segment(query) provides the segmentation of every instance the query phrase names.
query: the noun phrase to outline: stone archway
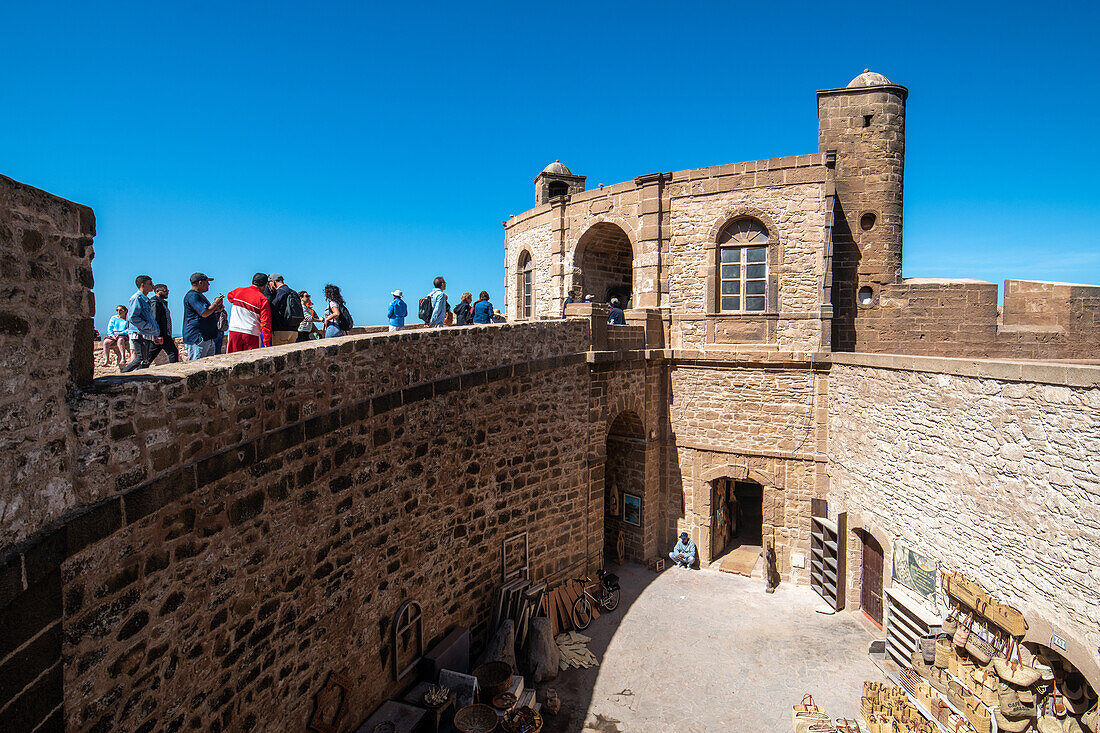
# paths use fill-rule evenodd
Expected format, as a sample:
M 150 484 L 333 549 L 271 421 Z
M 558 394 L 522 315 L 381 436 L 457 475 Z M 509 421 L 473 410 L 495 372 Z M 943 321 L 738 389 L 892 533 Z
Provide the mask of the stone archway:
M 618 298 L 623 309 L 631 307 L 633 298 L 633 246 L 629 236 L 623 228 L 611 222 L 598 222 L 585 231 L 578 241 L 574 256 L 574 267 L 581 286 L 585 296 L 593 294 L 595 302 L 609 302 L 613 297 Z
M 645 562 L 646 516 L 650 497 L 646 497 L 645 486 L 646 442 L 643 422 L 637 414 L 630 410 L 619 413 L 610 426 L 607 434 L 604 473 L 604 558 L 618 560 L 620 547 L 625 561 Z

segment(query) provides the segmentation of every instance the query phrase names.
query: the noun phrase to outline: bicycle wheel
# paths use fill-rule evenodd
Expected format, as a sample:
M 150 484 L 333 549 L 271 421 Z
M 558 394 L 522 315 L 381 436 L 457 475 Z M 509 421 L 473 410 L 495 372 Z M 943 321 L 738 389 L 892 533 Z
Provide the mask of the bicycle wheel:
M 601 606 L 607 611 L 614 611 L 617 606 L 619 601 L 620 591 L 618 588 L 609 591 L 608 589 L 604 588 L 601 597 Z
M 593 617 L 593 610 L 591 602 L 587 595 L 582 595 L 574 602 L 572 610 L 572 619 L 575 627 L 579 630 L 584 631 L 590 624 Z

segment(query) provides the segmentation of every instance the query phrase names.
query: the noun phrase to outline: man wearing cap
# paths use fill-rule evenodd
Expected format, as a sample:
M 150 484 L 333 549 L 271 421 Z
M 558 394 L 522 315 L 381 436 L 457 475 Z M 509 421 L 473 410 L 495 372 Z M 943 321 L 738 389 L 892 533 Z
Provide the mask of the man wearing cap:
M 670 559 L 679 567 L 689 568 L 694 564 L 696 556 L 696 544 L 691 540 L 686 532 L 682 532 L 676 545 L 673 551 L 669 553 Z
M 297 341 L 299 327 L 304 319 L 304 309 L 298 292 L 286 285 L 283 276 L 278 273 L 270 273 L 269 278 L 271 313 L 273 332 L 273 345 L 291 344 Z
M 402 300 L 403 292 L 399 289 L 390 292 L 394 299 L 390 304 L 388 312 L 389 332 L 400 330 L 404 325 L 407 314 L 407 304 Z
M 187 351 L 188 360 L 195 360 L 216 354 L 217 343 L 221 335 L 217 328 L 218 313 L 224 310 L 223 295 L 218 295 L 212 303 L 204 295 L 209 289 L 212 279 L 201 272 L 194 272 L 190 278 L 192 288 L 184 295 L 183 342 Z
M 231 306 L 227 344 L 227 353 L 232 353 L 272 346 L 272 328 L 271 305 L 264 291 L 268 284 L 268 274 L 257 272 L 253 277 L 251 285 L 234 289 L 226 295 Z

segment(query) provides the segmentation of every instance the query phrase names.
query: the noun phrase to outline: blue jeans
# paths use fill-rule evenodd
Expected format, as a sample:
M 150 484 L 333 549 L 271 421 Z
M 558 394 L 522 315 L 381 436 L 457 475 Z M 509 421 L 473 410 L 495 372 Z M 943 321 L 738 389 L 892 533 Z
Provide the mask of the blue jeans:
M 188 360 L 192 361 L 215 355 L 217 343 L 216 339 L 204 340 L 198 344 L 186 344 Z
M 324 338 L 332 338 L 346 335 L 346 332 L 335 326 L 330 323 L 326 328 Z

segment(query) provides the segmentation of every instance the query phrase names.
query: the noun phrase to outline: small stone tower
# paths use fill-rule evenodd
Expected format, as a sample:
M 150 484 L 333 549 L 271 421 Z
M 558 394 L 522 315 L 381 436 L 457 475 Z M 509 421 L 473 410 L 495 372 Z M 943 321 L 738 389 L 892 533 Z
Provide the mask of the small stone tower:
M 900 282 L 902 275 L 902 223 L 905 134 L 905 109 L 908 90 L 880 74 L 866 70 L 843 88 L 817 91 L 819 122 L 819 151 L 835 151 L 836 204 L 833 232 L 833 348 L 839 352 L 857 349 L 860 320 L 875 317 L 882 286 Z
M 573 175 L 568 167 L 556 160 L 550 164 L 535 178 L 536 194 L 536 206 L 549 203 L 551 199 L 583 192 L 585 188 L 586 177 Z

